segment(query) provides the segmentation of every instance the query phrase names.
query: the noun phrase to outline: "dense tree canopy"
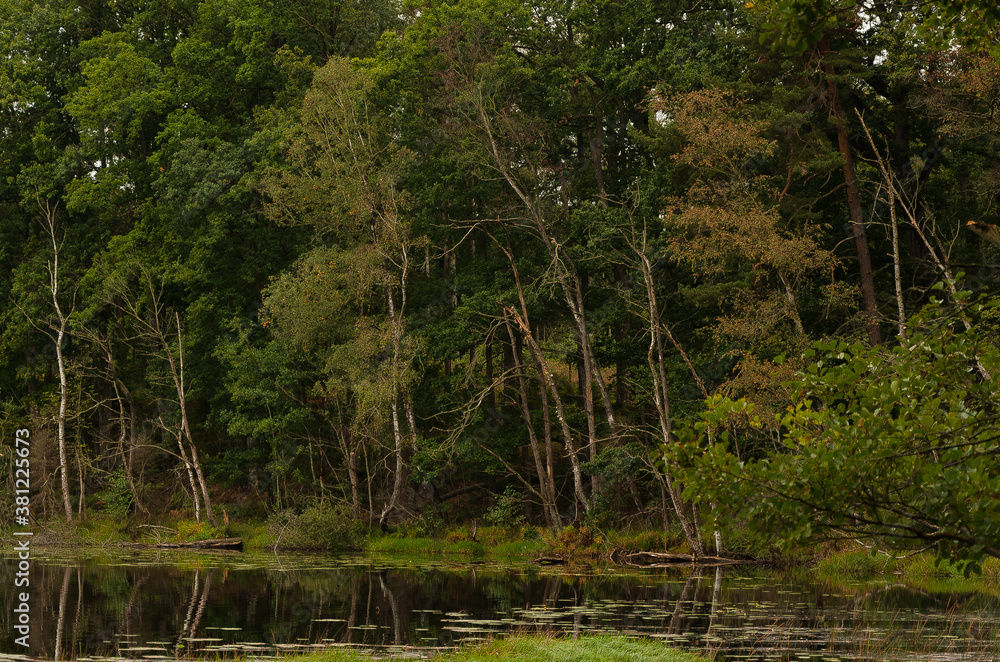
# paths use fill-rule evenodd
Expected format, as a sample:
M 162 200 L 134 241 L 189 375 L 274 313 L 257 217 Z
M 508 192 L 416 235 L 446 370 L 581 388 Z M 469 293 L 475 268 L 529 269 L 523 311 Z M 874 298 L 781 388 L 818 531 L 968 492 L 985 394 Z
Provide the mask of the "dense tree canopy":
M 10 276 L 0 282 L 0 356 L 5 430 L 30 425 L 39 441 L 37 512 L 71 519 L 127 501 L 137 517 L 190 509 L 211 519 L 220 498 L 235 514 L 261 515 L 322 500 L 347 503 L 356 518 L 384 526 L 485 516 L 501 495 L 517 495 L 527 521 L 555 529 L 573 522 L 674 528 L 696 554 L 726 545 L 710 523 L 756 517 L 792 539 L 830 530 L 889 546 L 940 541 L 942 551 L 968 558 L 998 550 L 994 498 L 975 492 L 993 477 L 999 253 L 996 8 L 985 2 L 893 3 L 857 0 L 483 2 L 137 0 L 125 3 L 0 1 L 0 259 Z M 858 502 L 829 491 L 847 459 Z M 720 413 L 746 407 L 758 415 L 755 427 Z M 884 477 L 879 458 L 901 458 Z M 894 492 L 884 500 L 865 485 Z

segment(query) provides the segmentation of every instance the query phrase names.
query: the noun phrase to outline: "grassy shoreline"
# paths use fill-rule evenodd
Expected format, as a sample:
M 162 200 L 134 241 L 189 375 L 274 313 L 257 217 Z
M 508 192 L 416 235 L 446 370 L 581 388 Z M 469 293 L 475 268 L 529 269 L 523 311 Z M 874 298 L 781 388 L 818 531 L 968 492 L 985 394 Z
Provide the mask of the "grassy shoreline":
M 963 567 L 937 559 L 933 553 L 925 552 L 913 556 L 897 557 L 881 553 L 874 554 L 867 550 L 848 550 L 835 551 L 811 564 L 811 570 L 817 577 L 831 582 L 884 583 L 888 580 L 923 590 L 928 593 L 986 593 L 1000 598 L 1000 559 L 986 558 L 976 572 L 966 573 Z
M 669 534 L 654 531 L 624 532 L 568 527 L 557 534 L 533 527 L 482 527 L 456 526 L 432 532 L 401 529 L 391 533 L 367 532 L 356 537 L 352 548 L 340 550 L 365 554 L 533 561 L 541 557 L 558 557 L 569 563 L 612 562 L 612 551 L 684 551 Z M 978 572 L 966 576 L 961 567 L 939 562 L 930 552 L 904 557 L 895 557 L 858 548 L 827 546 L 803 550 L 792 556 L 778 556 L 767 545 L 740 543 L 732 555 L 743 558 L 754 558 L 769 565 L 807 567 L 825 579 L 861 581 L 885 579 L 947 590 L 987 590 L 1000 594 L 1000 559 L 986 558 Z M 241 537 L 247 550 L 295 551 L 297 547 L 284 544 L 280 529 L 266 522 L 234 522 L 214 530 L 206 524 L 182 520 L 163 525 L 124 526 L 120 520 L 93 518 L 73 525 L 58 522 L 40 523 L 32 545 L 60 547 L 122 547 L 138 543 L 189 541 L 217 537 Z M 305 546 L 302 550 L 323 551 Z
M 498 570 L 511 567 L 521 568 L 558 548 L 566 556 L 567 564 L 608 564 L 599 571 L 613 573 L 634 570 L 625 566 L 615 567 L 604 551 L 616 545 L 660 543 L 659 539 L 634 533 L 570 531 L 558 536 L 521 527 L 514 529 L 480 527 L 474 531 L 458 526 L 432 537 L 402 530 L 389 534 L 378 532 L 360 538 L 361 546 L 353 551 L 378 563 L 442 563 L 461 567 L 471 562 L 493 561 Z M 795 577 L 805 573 L 822 591 L 864 598 L 890 588 L 906 586 L 931 596 L 936 594 L 946 598 L 1000 600 L 1000 559 L 989 559 L 982 564 L 981 572 L 968 577 L 955 565 L 937 562 L 933 554 L 926 553 L 905 557 L 892 557 L 860 548 L 850 542 L 802 550 L 797 556 L 783 559 L 785 568 L 767 571 L 769 577 Z M 295 662 L 369 662 L 374 659 L 428 659 L 443 662 L 571 662 L 631 661 L 702 662 L 712 659 L 710 651 L 672 649 L 661 640 L 610 636 L 585 635 L 577 640 L 558 636 L 517 634 L 457 650 L 379 649 L 376 654 L 345 648 L 288 656 Z M 85 547 L 114 553 L 114 549 L 135 542 L 111 521 L 89 521 L 75 527 L 55 523 L 38 527 L 41 533 L 32 544 L 44 547 L 47 541 L 61 544 L 53 547 Z M 266 523 L 232 524 L 224 530 L 212 530 L 178 521 L 170 530 L 191 535 L 231 535 L 245 538 L 248 551 L 261 552 L 270 548 L 278 536 Z M 907 660 L 912 646 L 930 645 L 908 631 L 868 636 L 858 642 L 858 650 L 870 659 Z M 588 572 L 587 566 L 568 567 L 566 573 Z M 990 656 L 973 658 L 977 660 L 998 659 L 991 650 Z M 984 637 L 994 637 L 996 632 L 984 630 Z
M 35 544 L 58 546 L 122 546 L 163 542 L 186 542 L 216 538 L 237 537 L 242 539 L 247 550 L 307 551 L 345 551 L 378 554 L 444 555 L 477 558 L 491 557 L 534 558 L 541 556 L 557 556 L 567 559 L 607 559 L 614 550 L 637 551 L 688 551 L 676 546 L 670 536 L 657 531 L 623 532 L 568 526 L 558 533 L 531 526 L 476 526 L 461 525 L 429 531 L 403 528 L 390 532 L 353 530 L 339 536 L 340 531 L 323 531 L 322 525 L 307 539 L 291 533 L 291 528 L 265 521 L 233 522 L 214 528 L 205 523 L 181 520 L 151 524 L 125 524 L 121 521 L 103 517 L 94 517 L 70 525 L 60 521 L 38 523 L 35 529 Z M 346 541 L 350 543 L 333 549 L 323 546 L 326 541 Z M 10 537 L 8 533 L 0 533 L 0 538 Z
M 622 636 L 588 635 L 575 639 L 540 636 L 516 635 L 486 642 L 470 648 L 439 653 L 430 658 L 436 662 L 544 662 L 706 662 L 712 658 L 695 653 L 668 647 L 663 643 L 650 639 L 633 639 Z M 295 662 L 368 662 L 374 658 L 362 652 L 340 649 L 294 657 Z M 412 651 L 389 656 L 412 658 Z

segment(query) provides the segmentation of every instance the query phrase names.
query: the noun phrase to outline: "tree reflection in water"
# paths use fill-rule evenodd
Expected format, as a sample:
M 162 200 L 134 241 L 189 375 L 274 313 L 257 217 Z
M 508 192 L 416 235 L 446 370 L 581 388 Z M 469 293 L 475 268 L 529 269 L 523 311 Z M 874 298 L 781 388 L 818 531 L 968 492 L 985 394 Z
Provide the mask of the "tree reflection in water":
M 371 647 L 450 646 L 508 633 L 562 633 L 575 638 L 591 632 L 620 632 L 657 637 L 690 646 L 771 655 L 781 646 L 788 656 L 819 659 L 856 638 L 921 625 L 924 653 L 947 640 L 951 650 L 976 650 L 985 644 L 980 636 L 950 641 L 940 636 L 947 625 L 953 632 L 995 631 L 1000 611 L 989 597 L 964 594 L 957 610 L 946 595 L 935 596 L 894 586 L 879 592 L 828 585 L 808 577 L 750 568 L 694 568 L 629 572 L 613 567 L 554 572 L 526 564 L 503 569 L 485 565 L 438 561 L 424 564 L 315 556 L 191 555 L 175 553 L 148 558 L 38 560 L 32 575 L 32 656 L 57 660 L 109 656 L 223 657 L 236 654 L 270 654 L 333 644 Z M 14 654 L 11 613 L 0 611 L 0 652 Z M 13 582 L 11 563 L 0 562 L 0 581 Z

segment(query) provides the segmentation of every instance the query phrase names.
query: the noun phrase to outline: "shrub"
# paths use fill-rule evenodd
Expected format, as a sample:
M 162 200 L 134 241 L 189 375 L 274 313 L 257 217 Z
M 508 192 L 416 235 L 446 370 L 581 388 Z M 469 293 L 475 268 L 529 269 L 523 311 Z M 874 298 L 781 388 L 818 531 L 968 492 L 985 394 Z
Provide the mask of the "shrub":
M 133 504 L 133 496 L 124 469 L 120 467 L 109 475 L 105 488 L 95 495 L 101 503 L 103 512 L 116 519 L 125 519 L 131 511 Z
M 1000 307 L 996 299 L 976 300 L 950 283 L 951 303 L 935 299 L 909 321 L 904 342 L 872 347 L 835 341 L 818 342 L 804 355 L 810 364 L 785 385 L 793 399 L 778 421 L 783 432 L 765 458 L 746 459 L 728 445 L 731 424 L 752 414 L 752 404 L 713 396 L 699 421 L 679 432 L 683 440 L 664 449 L 681 470 L 677 477 L 702 502 L 717 503 L 720 518 L 753 520 L 754 529 L 772 536 L 786 551 L 823 538 L 862 535 L 866 542 L 898 556 L 933 546 L 939 558 L 960 562 L 971 573 L 986 556 L 1000 557 L 1000 503 L 995 497 L 1000 471 L 996 458 L 996 375 L 1000 374 L 1000 351 L 976 326 L 977 317 Z
M 354 520 L 347 505 L 319 503 L 304 509 L 301 514 L 281 513 L 271 524 L 279 528 L 276 546 L 301 549 L 320 549 L 334 551 L 342 551 L 359 548 L 363 527 L 363 523 Z
M 195 541 L 208 539 L 213 537 L 214 531 L 207 522 L 195 522 L 188 520 L 177 521 L 176 529 L 178 541 Z
M 522 514 L 523 506 L 523 501 L 514 486 L 508 485 L 502 494 L 496 497 L 496 504 L 488 510 L 485 517 L 488 522 L 494 525 L 503 527 L 518 526 L 524 523 L 524 518 Z
M 416 538 L 433 538 L 444 528 L 444 521 L 436 512 L 430 511 L 425 511 L 414 517 L 411 517 L 402 522 L 398 528 L 397 532 L 401 537 Z
M 578 529 L 571 524 L 561 530 L 558 534 L 546 533 L 545 540 L 551 553 L 564 556 L 571 556 L 576 554 L 591 555 L 600 551 L 595 545 L 600 546 L 604 540 L 599 536 L 595 536 L 595 532 L 588 527 L 583 526 Z

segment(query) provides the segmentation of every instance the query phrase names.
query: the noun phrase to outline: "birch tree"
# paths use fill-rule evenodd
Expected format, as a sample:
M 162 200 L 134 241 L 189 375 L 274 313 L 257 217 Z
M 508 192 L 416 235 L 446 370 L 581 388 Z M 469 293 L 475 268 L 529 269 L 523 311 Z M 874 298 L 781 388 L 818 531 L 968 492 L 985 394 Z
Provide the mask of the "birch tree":
M 161 360 L 167 369 L 168 381 L 174 399 L 166 399 L 177 405 L 179 416 L 177 424 L 164 419 L 165 411 L 159 411 L 157 418 L 162 429 L 176 440 L 179 456 L 184 465 L 194 504 L 196 521 L 200 521 L 202 503 L 208 520 L 214 527 L 218 524 L 213 512 L 208 486 L 192 430 L 188 409 L 188 387 L 185 380 L 185 363 L 183 330 L 179 311 L 170 311 L 163 300 L 163 286 L 145 266 L 126 258 L 126 264 L 116 273 L 109 276 L 104 295 L 107 303 L 117 308 L 130 322 L 133 333 L 126 341 L 141 343 L 151 355 Z
M 55 318 L 43 328 L 39 327 L 49 338 L 55 348 L 57 366 L 59 377 L 59 403 L 56 423 L 59 460 L 61 494 L 67 522 L 72 523 L 73 515 L 70 497 L 66 443 L 67 399 L 67 369 L 64 348 L 74 304 L 70 304 L 67 313 L 60 302 L 60 257 L 63 241 L 57 237 L 56 222 L 59 203 L 54 203 L 36 193 L 36 200 L 42 216 L 42 222 L 47 232 L 52 248 L 52 259 L 46 264 L 49 281 L 48 286 Z
M 397 185 L 410 155 L 396 144 L 388 117 L 372 103 L 373 80 L 349 61 L 335 58 L 318 71 L 303 106 L 301 123 L 290 137 L 288 167 L 268 173 L 263 184 L 271 198 L 270 215 L 281 223 L 310 226 L 344 248 L 340 254 L 365 266 L 354 271 L 356 302 L 364 309 L 363 299 L 377 291 L 389 356 L 375 369 L 376 380 L 369 375 L 353 385 L 366 403 L 380 402 L 380 397 L 364 397 L 366 383 L 387 385 L 386 405 L 392 433 L 393 478 L 390 493 L 378 518 L 383 529 L 398 505 L 407 470 L 405 452 L 417 442 L 418 431 L 411 390 L 413 379 L 413 345 L 406 332 L 409 290 L 420 239 L 413 236 L 405 213 L 406 202 Z M 379 324 L 369 327 L 369 338 L 375 342 Z

